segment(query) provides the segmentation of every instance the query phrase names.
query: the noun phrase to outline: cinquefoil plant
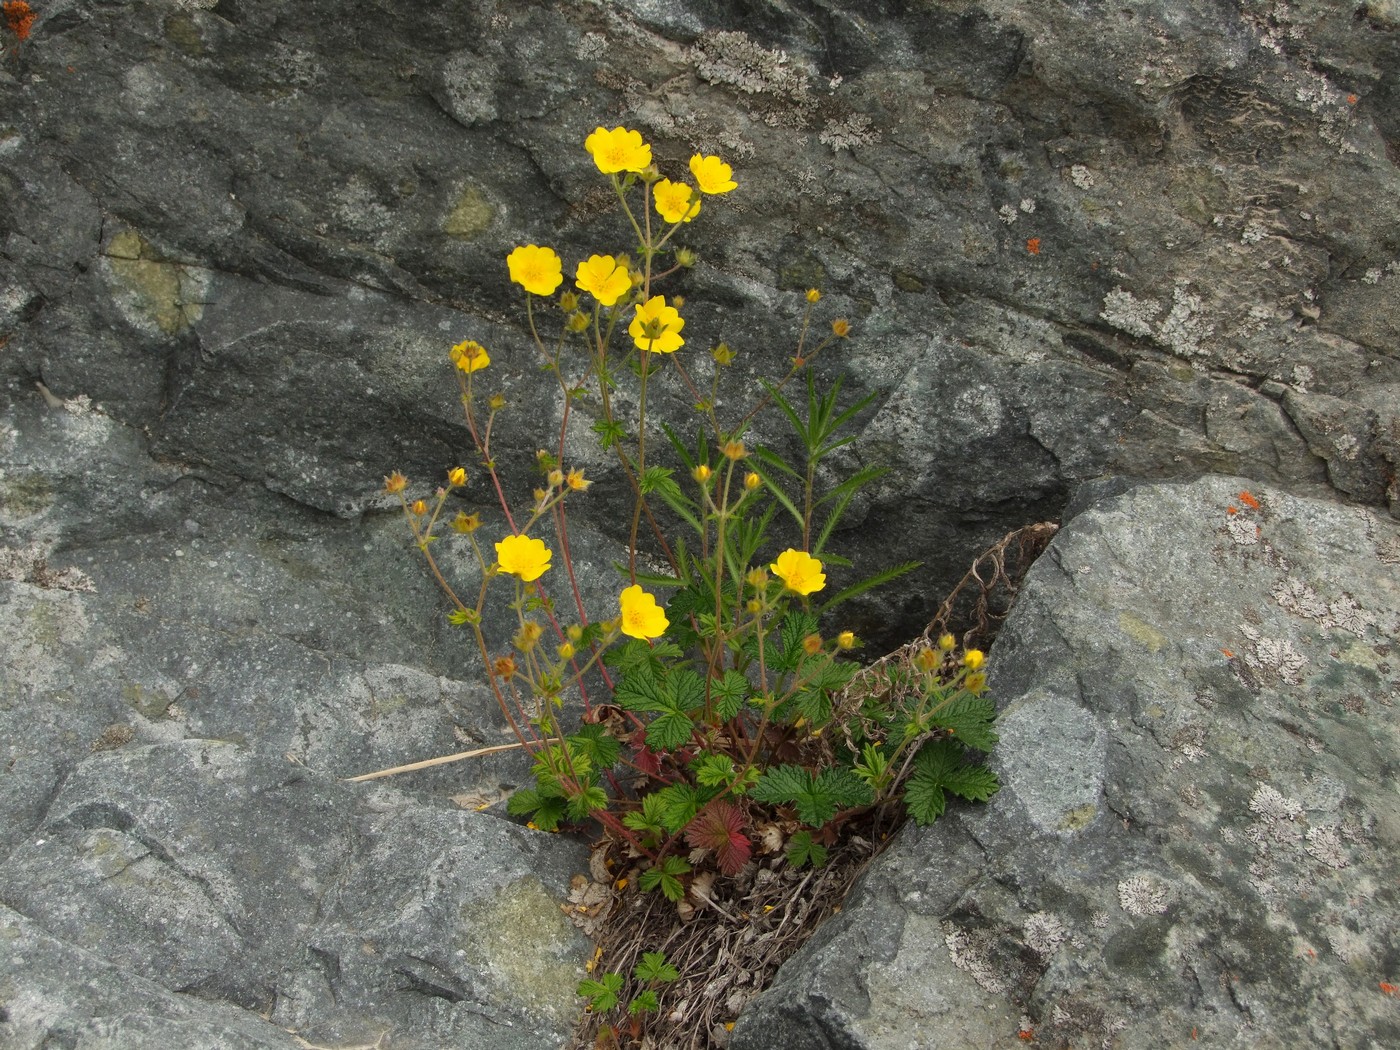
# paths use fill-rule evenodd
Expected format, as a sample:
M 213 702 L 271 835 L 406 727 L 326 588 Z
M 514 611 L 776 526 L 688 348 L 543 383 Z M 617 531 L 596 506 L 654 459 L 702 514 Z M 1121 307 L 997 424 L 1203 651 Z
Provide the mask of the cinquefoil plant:
M 524 315 L 532 341 L 563 397 L 564 419 L 552 451 L 538 453 L 542 479 L 527 507 L 510 506 L 491 445 L 505 399 L 480 391 L 492 360 L 486 348 L 469 339 L 450 349 L 478 467 L 502 512 L 505 532 L 486 540 L 479 513 L 443 514 L 448 494 L 467 483 L 466 469 L 453 468 L 433 498 L 410 499 L 403 475 L 387 478 L 431 571 L 456 608 L 450 617 L 475 640 L 503 716 L 533 760 L 533 783 L 512 796 L 508 808 L 541 829 L 594 822 L 641 867 L 640 886 L 678 902 L 703 868 L 734 876 L 760 852 L 784 854 L 791 865 L 821 864 L 846 822 L 872 808 L 900 800 L 920 824 L 940 816 L 948 793 L 984 800 L 998 789 L 994 774 L 968 759 L 996 743 L 980 650 L 959 651 L 951 635 L 923 651 L 901 680 L 856 699 L 844 696 L 858 665 L 847 654 L 859 643 L 848 629 L 826 636 L 821 626 L 841 603 L 916 567 L 909 562 L 837 588 L 828 579 L 850 566 L 831 546 L 852 499 L 883 471 L 865 467 L 826 487 L 828 457 L 854 440 L 850 425 L 870 399 L 843 405 L 840 384 L 821 389 L 811 362 L 851 331 L 843 318 L 816 333 L 820 291 L 808 290 L 793 355 L 752 404 L 731 417 L 720 411 L 719 389 L 735 352 L 722 342 L 711 350 L 706 381 L 691 362 L 682 301 L 656 291 L 663 281 L 696 260 L 674 241 L 686 225 L 737 188 L 730 166 L 714 155 L 690 158 L 690 183 L 663 177 L 638 131 L 597 128 L 584 143 L 618 199 L 628 250 L 580 259 L 566 291 L 562 259 L 548 246 L 519 245 L 506 257 L 510 279 L 524 290 Z M 566 433 L 587 417 L 601 447 L 615 458 L 631 492 L 617 605 L 601 611 L 585 608 L 570 555 L 567 511 L 591 483 L 564 459 Z M 670 367 L 693 399 L 695 440 L 652 416 L 648 393 L 657 370 Z M 476 594 L 460 595 L 440 566 L 432 546 L 445 531 L 460 536 L 482 573 Z M 775 413 L 791 428 L 799 455 L 791 459 L 749 440 L 750 423 L 763 411 Z M 515 625 L 511 637 L 487 637 L 483 615 L 489 601 L 508 605 Z M 667 572 L 646 572 L 636 551 L 647 544 Z M 586 993 L 599 1007 L 609 1002 L 606 987 L 594 981 Z

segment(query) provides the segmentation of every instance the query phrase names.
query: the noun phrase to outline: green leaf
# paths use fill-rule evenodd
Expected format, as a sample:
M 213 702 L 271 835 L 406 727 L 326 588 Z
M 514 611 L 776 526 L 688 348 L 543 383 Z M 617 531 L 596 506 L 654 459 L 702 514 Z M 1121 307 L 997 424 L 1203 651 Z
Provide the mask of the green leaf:
M 705 700 L 705 681 L 698 673 L 689 668 L 679 668 L 671 674 L 667 684 L 673 695 L 673 707 L 676 711 L 690 713 L 704 706 Z
M 620 753 L 621 743 L 609 734 L 602 724 L 587 724 L 580 727 L 579 731 L 567 738 L 573 753 L 586 756 L 592 769 L 607 770 L 616 764 Z
M 590 785 L 571 797 L 568 802 L 568 814 L 575 821 L 583 821 L 593 812 L 607 808 L 608 799 L 603 787 L 596 785 Z
M 825 846 L 813 841 L 810 831 L 798 831 L 789 840 L 786 853 L 789 864 L 795 868 L 811 863 L 815 867 L 820 867 L 825 864 L 828 852 Z
M 605 450 L 623 441 L 627 435 L 625 429 L 619 421 L 600 419 L 592 424 L 591 428 L 599 437 L 601 447 Z
M 873 804 L 874 797 L 869 785 L 856 776 L 852 770 L 843 767 L 825 769 L 816 779 L 814 789 L 829 800 L 839 809 L 847 809 Z
M 917 769 L 906 782 L 904 792 L 904 800 L 906 808 L 918 825 L 923 826 L 933 823 L 945 811 L 946 797 L 941 782 L 935 777 Z
M 678 833 L 692 821 L 705 801 L 694 787 L 685 783 L 675 783 L 653 794 L 661 800 L 661 821 L 666 830 L 674 834 Z
M 660 888 L 664 896 L 677 903 L 685 897 L 685 888 L 677 876 L 688 873 L 692 870 L 690 864 L 682 858 L 668 855 L 659 866 L 654 866 L 643 872 L 639 879 L 639 887 L 648 891 Z
M 665 952 L 643 952 L 642 960 L 634 968 L 634 975 L 639 980 L 649 982 L 670 983 L 678 979 L 680 975 L 676 967 L 667 962 Z
M 963 692 L 932 712 L 929 717 L 929 724 L 950 730 L 960 744 L 985 752 L 990 752 L 999 738 L 992 727 L 996 717 L 995 705 L 990 698 Z
M 738 671 L 730 669 L 719 679 L 711 680 L 710 685 L 712 702 L 716 704 L 716 714 L 721 721 L 727 721 L 736 717 L 749 694 L 751 687 L 747 677 Z
M 615 689 L 613 700 L 626 710 L 637 712 L 666 712 L 674 710 L 671 696 L 649 665 L 641 664 L 627 670 Z
M 629 1004 L 628 1009 L 630 1014 L 635 1016 L 640 1013 L 656 1012 L 659 1008 L 659 1001 L 655 991 L 649 989 L 639 993 Z
M 870 787 L 850 770 L 843 768 L 826 769 L 815 779 L 807 770 L 791 765 L 782 765 L 764 773 L 750 794 L 758 801 L 778 804 L 789 803 L 794 806 L 799 820 L 818 829 L 834 816 L 838 810 L 872 804 L 874 797 Z
M 706 753 L 699 756 L 691 765 L 697 784 L 708 787 L 727 787 L 736 774 L 732 758 L 727 755 Z
M 972 801 L 988 801 L 1000 788 L 999 780 L 995 773 L 983 766 L 967 764 L 955 771 L 945 782 L 945 788 L 965 799 Z
M 618 1003 L 618 996 L 622 989 L 624 981 L 621 975 L 616 973 L 603 973 L 600 980 L 584 979 L 577 987 L 576 993 L 589 999 L 590 1005 L 594 1012 L 605 1012 L 614 1008 Z
M 647 727 L 646 734 L 646 741 L 649 748 L 654 751 L 667 751 L 676 749 L 690 739 L 694 724 L 688 716 L 677 711 L 669 710 L 653 719 Z
M 799 692 L 795 699 L 795 709 L 810 723 L 812 728 L 820 728 L 830 719 L 833 707 L 830 695 L 820 688 L 809 688 Z
M 641 809 L 629 812 L 623 816 L 623 824 L 632 830 L 659 836 L 663 830 L 666 803 L 659 793 L 645 795 L 641 800 Z

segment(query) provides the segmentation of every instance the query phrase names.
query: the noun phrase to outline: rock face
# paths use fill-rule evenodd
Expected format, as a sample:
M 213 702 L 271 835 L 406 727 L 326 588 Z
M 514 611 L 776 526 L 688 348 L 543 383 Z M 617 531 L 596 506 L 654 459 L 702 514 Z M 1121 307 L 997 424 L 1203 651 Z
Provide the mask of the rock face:
M 36 0 L 31 36 L 16 49 L 0 26 L 0 750 L 1 1044 L 93 1046 L 355 1044 L 539 1046 L 565 1038 L 564 971 L 587 957 L 565 929 L 514 921 L 561 892 L 582 851 L 467 811 L 501 798 L 526 772 L 510 753 L 414 773 L 390 790 L 342 786 L 337 777 L 501 742 L 501 719 L 378 488 L 395 468 L 426 486 L 467 455 L 446 349 L 466 337 L 490 347 L 492 387 L 508 399 L 496 443 L 515 495 L 529 492 L 535 449 L 554 440 L 564 408 L 527 337 L 503 258 L 517 243 L 553 244 L 566 261 L 631 246 L 581 142 L 597 124 L 638 127 L 672 175 L 698 150 L 730 158 L 741 187 L 685 230 L 701 261 L 666 288 L 685 297 L 690 368 L 708 383 L 708 347 L 725 339 L 738 353 L 720 411 L 787 366 L 809 286 L 824 290 L 818 318 L 851 317 L 855 335 L 815 359 L 822 377 L 873 397 L 847 464 L 892 468 L 842 536 L 860 569 L 921 557 L 924 575 L 860 610 L 853 626 L 876 648 L 916 633 L 974 553 L 1012 528 L 1058 515 L 1081 482 L 1111 473 L 1158 480 L 1238 472 L 1270 512 L 1301 492 L 1370 506 L 1378 536 L 1400 505 L 1400 13 L 1387 2 L 1035 3 L 1019 0 L 476 2 L 408 5 L 374 0 Z M 1216 819 L 1238 839 L 1215 847 L 1261 867 L 1257 932 L 1268 959 L 1292 925 L 1324 962 L 1275 983 L 1299 989 L 1348 952 L 1355 972 L 1383 976 L 1378 934 L 1349 925 L 1357 874 L 1390 825 L 1353 778 L 1334 810 L 1305 773 L 1323 758 L 1280 748 L 1269 775 L 1151 828 Z M 1020 972 L 1004 963 L 1037 909 L 1096 946 L 1108 935 L 1027 881 L 1025 915 L 986 889 L 976 921 L 942 888 L 897 928 L 914 945 L 819 1022 L 834 1033 L 883 989 L 981 989 L 917 934 L 960 935 L 1039 1025 L 1052 1025 L 1070 955 L 1032 951 Z M 1097 808 L 1066 841 L 1101 843 L 1104 878 L 1163 888 L 1169 908 L 1113 951 L 1191 960 L 1203 1003 L 1266 1028 L 1283 1010 L 1264 990 L 1226 1007 L 1220 974 L 1250 974 L 1238 930 L 1202 955 L 1185 934 L 1190 885 L 1118 835 Z M 997 653 L 1003 695 L 1043 692 L 1008 715 L 1005 762 L 1026 733 L 1060 741 L 1058 791 L 1089 798 L 1114 752 L 1101 719 L 1065 681 L 1108 688 L 1099 664 L 1072 671 L 1009 638 Z M 584 594 L 610 596 L 624 484 L 592 443 L 583 402 L 566 450 L 597 481 L 573 518 Z M 1331 664 L 1246 618 L 1211 642 L 1240 655 L 1211 669 L 1222 712 L 1239 696 Z M 1313 574 L 1289 600 L 1319 630 L 1345 632 L 1337 548 L 1288 554 Z M 1269 910 L 1307 864 L 1321 865 L 1331 919 Z M 1124 604 L 1124 635 L 1195 668 L 1162 623 Z M 1126 819 L 1145 825 L 1154 767 L 1121 772 Z M 1181 557 L 1155 583 L 1189 592 L 1196 540 L 1152 530 Z M 985 876 L 983 847 L 963 843 L 945 879 L 969 887 Z M 510 965 L 551 976 L 548 992 L 502 996 Z M 672 420 L 693 400 L 669 372 L 652 393 Z M 1089 979 L 1107 1027 L 1134 1006 Z M 1343 719 L 1386 725 L 1379 686 Z M 1237 506 L 1263 539 L 1225 551 L 1263 559 L 1270 523 Z M 780 448 L 789 439 L 769 420 L 752 437 Z M 739 1031 L 768 1032 L 772 998 Z M 797 994 L 787 1020 L 819 1025 Z M 1107 889 L 1108 930 L 1126 930 Z M 1372 761 L 1357 729 L 1356 769 Z
M 1400 1042 L 1396 866 L 1400 861 L 1394 772 L 1400 748 L 1400 528 L 1369 511 L 1295 497 L 1236 478 L 1210 477 L 1191 484 L 1144 485 L 1096 503 L 1065 526 L 1033 569 L 991 655 L 991 687 L 1006 703 L 993 762 L 1004 787 L 991 806 L 961 807 L 927 830 L 909 828 L 865 876 L 863 886 L 739 1021 L 731 1048 L 870 1048 L 1007 1045 L 1018 1030 L 1032 1031 L 1038 1046 L 1174 1047 L 1190 1044 L 1278 1048 L 1325 1045 L 1380 1049 Z

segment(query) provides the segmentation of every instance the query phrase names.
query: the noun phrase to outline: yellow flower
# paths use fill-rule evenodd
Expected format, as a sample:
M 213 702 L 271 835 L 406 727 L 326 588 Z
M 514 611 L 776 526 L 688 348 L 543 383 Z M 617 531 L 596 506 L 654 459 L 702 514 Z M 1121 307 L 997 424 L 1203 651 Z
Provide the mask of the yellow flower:
M 657 604 L 655 598 L 637 585 L 632 585 L 623 590 L 620 595 L 621 631 L 630 637 L 641 639 L 652 639 L 662 636 L 669 626 L 669 622 L 664 612 Z
M 733 440 L 725 443 L 722 448 L 723 455 L 732 461 L 736 461 L 745 458 L 748 454 L 743 441 Z
M 981 650 L 975 649 L 970 649 L 965 652 L 963 659 L 963 665 L 970 671 L 974 671 L 983 665 L 985 659 L 985 655 Z
M 630 289 L 632 283 L 627 268 L 611 255 L 594 255 L 578 265 L 576 273 L 576 284 L 579 289 L 594 296 L 601 305 L 610 307 L 616 304 L 617 300 Z
M 448 478 L 449 485 L 453 487 L 459 487 L 465 485 L 466 481 L 466 474 L 465 469 L 460 466 L 449 471 Z
M 945 652 L 949 652 L 957 645 L 955 637 L 948 633 L 943 633 L 938 640 L 938 645 L 939 649 Z
M 703 485 L 709 480 L 712 475 L 711 468 L 705 464 L 698 464 L 691 472 L 692 478 L 698 483 Z
M 807 302 L 815 304 L 821 299 L 821 292 L 815 288 L 811 288 L 806 293 L 806 298 Z
M 941 655 L 933 649 L 924 648 L 919 650 L 914 659 L 916 666 L 921 670 L 928 672 L 935 670 L 941 664 Z
M 572 659 L 576 651 L 574 646 L 570 642 L 565 642 L 558 646 L 557 652 L 560 659 L 566 661 Z
M 569 489 L 576 491 L 584 491 L 593 483 L 585 479 L 583 470 L 579 469 L 574 469 L 569 471 L 566 476 L 565 481 Z
M 845 338 L 849 335 L 851 328 L 849 321 L 842 318 L 838 318 L 831 323 L 833 335 L 839 338 Z
M 755 490 L 761 485 L 762 481 L 761 477 L 755 472 L 750 472 L 745 475 L 743 483 L 746 490 L 751 491 Z
M 786 588 L 800 595 L 809 595 L 824 588 L 826 580 L 821 561 L 804 552 L 789 548 L 782 553 L 770 567 L 783 582 Z
M 852 631 L 847 630 L 839 633 L 836 642 L 838 648 L 842 650 L 850 650 L 854 648 L 856 644 L 856 637 Z
M 552 553 L 540 539 L 519 535 L 512 535 L 495 544 L 498 562 L 502 571 L 516 576 L 526 582 L 534 581 L 550 568 Z
M 469 515 L 464 512 L 459 511 L 451 523 L 451 528 L 455 531 L 462 534 L 470 534 L 480 527 L 481 522 L 479 514 L 475 512 Z
M 507 258 L 511 281 L 521 285 L 529 293 L 544 296 L 552 295 L 562 281 L 562 264 L 560 258 L 551 248 L 534 245 L 516 247 Z
M 402 492 L 405 488 L 407 484 L 407 478 L 398 471 L 394 471 L 391 475 L 385 478 L 385 491 L 390 494 L 397 494 Z
M 490 358 L 485 348 L 475 341 L 469 340 L 453 346 L 450 352 L 451 360 L 461 370 L 469 374 L 487 367 L 490 363 Z
M 654 201 L 657 212 L 669 223 L 689 222 L 698 215 L 701 209 L 700 201 L 689 186 L 683 183 L 674 183 L 667 179 L 662 179 L 653 188 Z
M 592 156 L 599 170 L 606 174 L 625 172 L 640 173 L 652 163 L 651 148 L 637 131 L 618 127 L 608 130 L 598 126 L 586 139 L 585 147 Z
M 675 308 L 667 305 L 663 296 L 658 295 L 635 307 L 636 314 L 629 327 L 629 333 L 639 349 L 662 353 L 671 353 L 680 348 L 685 342 L 679 334 L 685 323 Z
M 732 178 L 732 168 L 717 156 L 704 156 L 697 154 L 690 159 L 689 166 L 702 193 L 711 194 L 723 194 L 737 188 L 737 184 Z

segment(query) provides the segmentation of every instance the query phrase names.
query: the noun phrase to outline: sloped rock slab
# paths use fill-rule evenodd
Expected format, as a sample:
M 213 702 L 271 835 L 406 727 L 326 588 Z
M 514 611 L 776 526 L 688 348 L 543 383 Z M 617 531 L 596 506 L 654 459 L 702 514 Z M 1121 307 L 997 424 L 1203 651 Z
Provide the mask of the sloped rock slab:
M 572 994 L 589 947 L 559 911 L 571 873 L 585 863 L 582 847 L 487 816 L 419 802 L 388 788 L 352 786 L 225 741 L 186 740 L 96 754 L 75 769 L 60 788 L 38 830 L 0 864 L 0 937 L 0 1045 L 7 1047 L 239 1047 L 326 1046 L 534 1048 L 560 1045 L 578 1009 Z
M 1067 525 L 1034 568 L 990 659 L 992 687 L 1005 704 L 994 763 L 1005 787 L 990 806 L 958 806 L 930 830 L 909 830 L 869 873 L 848 908 L 783 969 L 779 983 L 749 1009 L 734 1030 L 733 1050 L 1012 1046 L 1022 1030 L 1047 1047 L 1391 1047 L 1400 1045 L 1400 921 L 1397 916 L 1400 821 L 1396 782 L 1400 692 L 1400 529 L 1365 509 L 1291 497 L 1237 478 L 1210 477 L 1185 485 L 1144 485 L 1100 501 Z

